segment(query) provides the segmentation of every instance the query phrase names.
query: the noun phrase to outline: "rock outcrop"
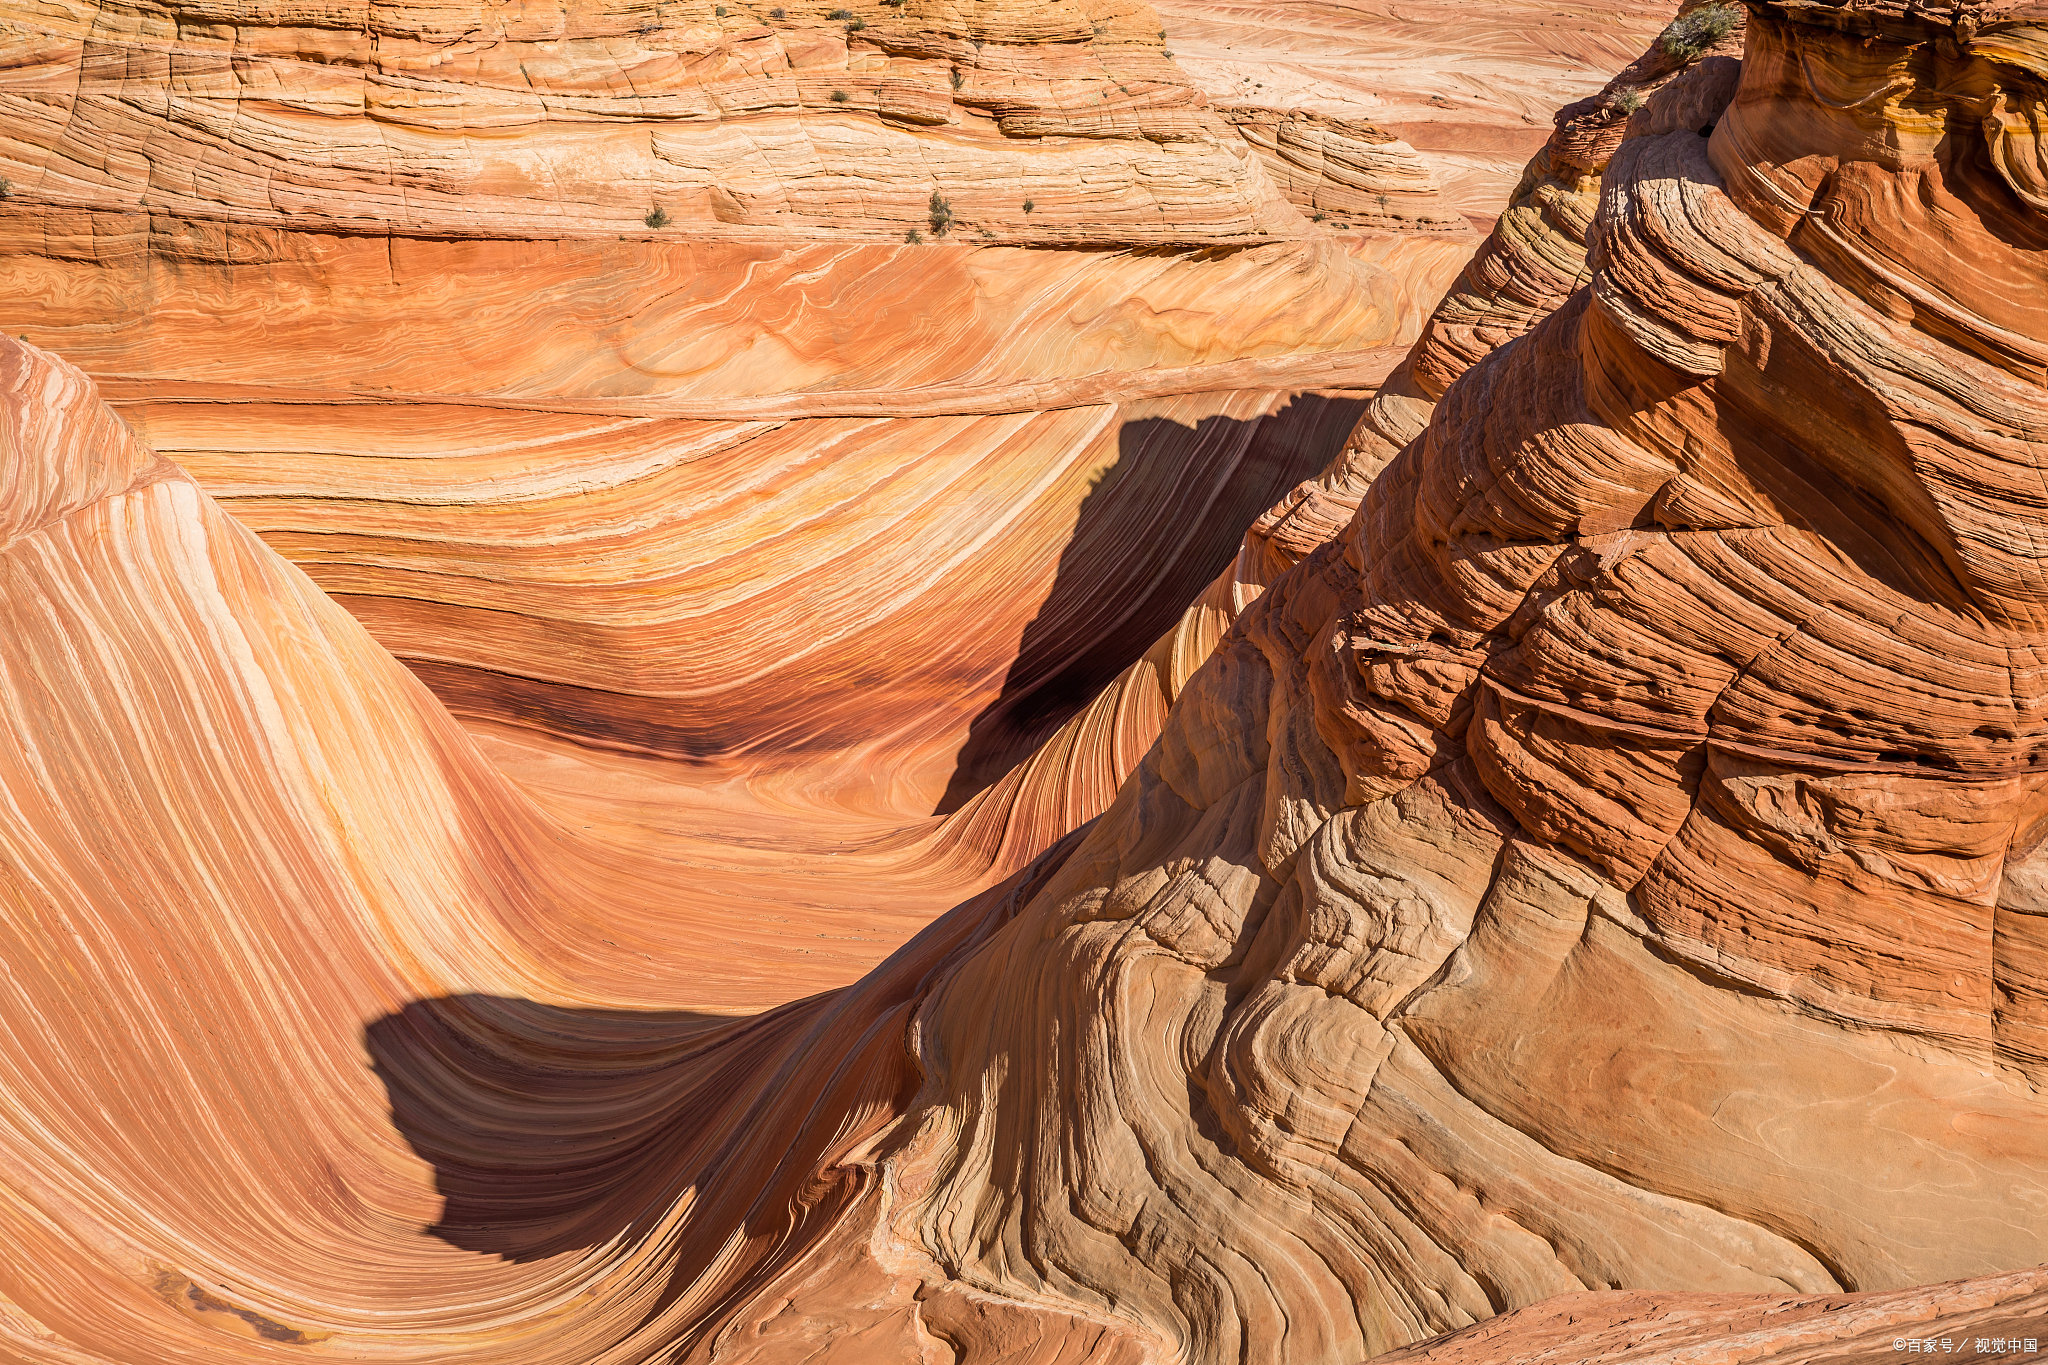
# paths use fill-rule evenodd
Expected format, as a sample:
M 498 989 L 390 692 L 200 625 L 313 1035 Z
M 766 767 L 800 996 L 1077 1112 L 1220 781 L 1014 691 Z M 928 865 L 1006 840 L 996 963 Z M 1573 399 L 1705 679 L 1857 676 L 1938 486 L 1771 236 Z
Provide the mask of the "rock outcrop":
M 1632 118 L 1603 178 L 1588 283 L 1529 332 L 1467 370 L 1374 484 L 1349 528 L 1265 591 L 1179 698 L 1160 743 L 1014 928 L 956 970 L 920 1013 L 921 1103 L 896 1164 L 896 1233 L 984 1292 L 1120 1317 L 1198 1359 L 1358 1357 L 1574 1287 L 1872 1290 L 2028 1265 L 2044 1245 L 2040 936 L 2031 886 L 2040 590 L 2029 553 L 2041 460 L 2042 225 L 2025 114 L 2041 96 L 2034 15 L 1772 6 L 1753 9 L 1738 82 L 1674 81 Z
M 242 6 L 225 12 L 75 6 L 0 16 L 9 53 L 0 89 L 0 324 L 79 363 L 151 441 L 348 607 L 464 717 L 531 751 L 557 737 L 577 746 L 525 764 L 590 763 L 590 747 L 684 760 L 701 776 L 835 821 L 818 848 L 897 837 L 1001 775 L 1140 653 L 1228 561 L 1246 523 L 1338 453 L 1358 399 L 1384 376 L 1470 245 L 1430 217 L 1427 173 L 1387 151 L 1382 169 L 1409 185 L 1385 233 L 1336 235 L 1295 210 L 1232 123 L 1173 75 L 1148 10 L 1057 5 L 935 7 L 918 2 L 834 16 L 821 8 L 585 6 L 559 11 Z M 910 99 L 906 62 L 935 81 L 945 116 L 921 121 L 877 94 Z M 686 142 L 707 156 L 689 193 L 672 152 Z M 946 836 L 970 868 L 995 851 Z M 1215 255 L 1132 247 L 1230 242 Z
M 1602 1292 L 1567 1294 L 1448 1336 L 1378 1357 L 1382 1365 L 1492 1365 L 1511 1361 L 1533 1365 L 1628 1361 L 1643 1365 L 1678 1365 L 1705 1360 L 1757 1361 L 1773 1365 L 1847 1365 L 1853 1361 L 1892 1360 L 1912 1354 L 1939 1354 L 1970 1360 L 2038 1354 L 2048 1310 L 2048 1272 L 2032 1270 L 1898 1291 L 1775 1299 L 1723 1295 Z
M 1305 480 L 1253 524 L 1236 558 L 1156 644 L 1016 769 L 984 789 L 950 824 L 943 838 L 996 851 L 996 865 L 1011 871 L 1059 837 L 1101 813 L 1157 733 L 1157 721 L 1240 612 L 1293 564 L 1334 537 L 1355 512 L 1372 482 L 1401 448 L 1421 433 L 1436 401 L 1459 375 L 1497 348 L 1521 336 L 1589 280 L 1587 235 L 1598 200 L 1601 175 L 1622 139 L 1628 118 L 1650 94 L 1684 75 L 1686 83 L 1671 97 L 1695 104 L 1725 105 L 1738 67 L 1743 13 L 1736 6 L 1689 0 L 1643 53 L 1596 95 L 1560 110 L 1551 139 L 1531 161 L 1513 200 L 1425 325 L 1412 350 L 1375 391 L 1344 448 L 1313 480 Z M 1369 127 L 1254 110 L 1269 134 L 1288 119 L 1366 139 L 1388 136 Z
M 1440 182 L 1421 157 L 1391 134 L 1367 122 L 1314 113 L 1247 104 L 1219 106 L 1219 111 L 1257 151 L 1269 176 L 1291 202 L 1310 213 L 1315 221 L 1331 220 L 1341 226 L 1457 231 L 1467 228 L 1465 217 L 1443 201 Z
M 1308 226 L 1268 182 L 1232 127 L 1173 66 L 1151 8 L 1118 0 L 850 0 L 847 7 L 615 1 L 534 7 L 490 3 L 116 6 L 82 0 L 19 10 L 4 20 L 8 78 L 0 95 L 0 176 L 65 219 L 56 232 L 116 250 L 122 216 L 130 236 L 173 231 L 166 219 L 276 230 L 500 240 L 555 240 L 567 234 L 750 241 L 903 239 L 908 235 L 1047 244 L 1221 244 L 1300 235 Z
M 434 696 L 344 611 L 99 403 L 83 370 L 0 340 L 0 904 L 7 916 L 0 1064 L 0 1343 L 26 1361 L 413 1359 L 445 1361 L 1353 1361 L 1406 1346 L 1409 1359 L 1869 1359 L 1902 1338 L 2008 1339 L 2039 1313 L 2048 1218 L 2048 940 L 2042 872 L 2048 582 L 2037 554 L 2048 453 L 2047 15 L 2039 7 L 1754 0 L 1738 68 L 1709 53 L 1631 112 L 1600 176 L 1581 285 L 1403 410 L 1413 423 L 1341 525 L 1321 483 L 1262 524 L 1238 557 L 1258 591 L 1175 688 L 1159 732 L 1104 814 L 933 923 L 856 984 L 738 1021 L 703 1014 L 707 958 L 749 955 L 670 862 L 621 849 L 508 780 Z
M 1597 90 L 1610 74 L 1624 67 L 1671 18 L 1672 5 L 1651 0 L 1603 0 L 1597 5 L 1561 7 L 1547 0 L 1495 0 L 1482 8 L 1452 0 L 1411 0 L 1397 6 L 1265 3 L 1261 0 L 1155 0 L 1175 66 L 1220 108 L 1252 105 L 1373 126 L 1418 150 L 1441 188 L 1442 202 L 1484 230 L 1491 226 L 1531 155 L 1543 147 L 1555 110 Z

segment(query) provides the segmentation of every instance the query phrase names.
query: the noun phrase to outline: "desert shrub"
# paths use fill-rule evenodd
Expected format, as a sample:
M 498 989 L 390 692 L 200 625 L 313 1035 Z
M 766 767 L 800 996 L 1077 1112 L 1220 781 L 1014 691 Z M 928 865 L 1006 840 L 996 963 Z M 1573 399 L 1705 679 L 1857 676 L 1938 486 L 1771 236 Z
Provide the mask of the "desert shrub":
M 11 181 L 3 177 L 0 177 L 0 201 L 11 197 L 12 188 Z
M 1701 8 L 1679 18 L 1667 27 L 1659 39 L 1659 46 L 1667 55 L 1680 61 L 1690 61 L 1714 46 L 1733 31 L 1738 19 L 1738 11 L 1734 5 L 1724 3 Z
M 931 194 L 928 204 L 928 216 L 930 225 L 935 235 L 943 236 L 948 232 L 953 222 L 953 215 L 950 203 L 935 189 Z
M 907 230 L 905 237 L 906 242 L 910 244 L 919 244 L 923 242 L 924 238 L 921 232 L 914 228 Z
M 850 100 L 850 96 L 847 91 L 835 89 L 831 92 L 830 97 L 831 101 L 835 103 L 845 103 Z
M 782 20 L 786 18 L 786 11 L 782 8 L 778 7 L 770 10 L 770 17 L 777 20 Z
M 1033 212 L 1035 205 L 1034 201 L 1030 199 L 1026 199 L 1022 205 L 1023 212 L 1027 214 Z
M 957 68 L 953 68 L 950 73 L 950 79 L 952 88 L 957 91 L 964 85 L 964 74 Z
M 828 15 L 829 19 L 837 21 L 849 20 L 853 18 L 852 12 L 845 8 L 838 8 L 831 11 Z
M 1639 90 L 1629 89 L 1621 92 L 1614 98 L 1614 106 L 1626 114 L 1631 114 L 1641 108 L 1645 99 Z
M 715 7 L 715 16 L 720 18 L 727 17 L 728 11 L 726 6 L 720 5 Z

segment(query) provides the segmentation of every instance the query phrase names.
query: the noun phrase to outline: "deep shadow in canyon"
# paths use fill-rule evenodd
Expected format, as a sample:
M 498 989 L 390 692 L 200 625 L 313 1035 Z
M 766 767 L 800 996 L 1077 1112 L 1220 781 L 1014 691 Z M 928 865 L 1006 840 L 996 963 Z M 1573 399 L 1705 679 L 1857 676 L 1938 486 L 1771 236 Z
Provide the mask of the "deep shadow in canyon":
M 527 1261 L 597 1245 L 659 1215 L 688 1157 L 693 1103 L 721 1088 L 695 1062 L 721 1042 L 742 1070 L 756 1059 L 743 1034 L 779 1032 L 776 1017 L 800 1014 L 807 1001 L 747 1019 L 690 1012 L 567 1009 L 520 999 L 469 994 L 419 1000 L 364 1027 L 364 1043 L 388 1096 L 393 1124 L 417 1154 L 432 1165 L 445 1209 L 430 1233 L 463 1249 Z
M 1084 499 L 1048 594 L 1025 630 L 999 697 L 975 716 L 935 815 L 951 814 L 1025 758 L 1154 644 L 1234 558 L 1250 525 L 1293 486 L 1320 473 L 1341 450 L 1367 405 L 1363 398 L 1303 392 L 1270 415 L 1246 420 L 1217 415 L 1192 426 L 1166 418 L 1145 418 L 1122 427 L 1117 458 Z

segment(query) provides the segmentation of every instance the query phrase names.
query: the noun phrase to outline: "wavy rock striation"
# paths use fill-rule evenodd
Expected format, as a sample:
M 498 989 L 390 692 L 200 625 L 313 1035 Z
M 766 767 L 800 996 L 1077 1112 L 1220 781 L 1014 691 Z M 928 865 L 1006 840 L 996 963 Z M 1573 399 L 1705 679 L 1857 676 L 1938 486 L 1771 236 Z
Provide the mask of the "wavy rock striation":
M 2044 234 L 2022 111 L 2042 97 L 2035 16 L 1754 8 L 1738 82 L 1701 117 L 1707 74 L 1650 99 L 1611 156 L 1591 237 L 1592 280 L 1532 330 L 1467 370 L 1376 482 L 1348 530 L 1266 590 L 1181 695 L 1159 744 L 1016 927 L 940 987 L 917 1024 L 925 1087 L 898 1165 L 897 1233 L 985 1291 L 1116 1315 L 1196 1358 L 1324 1359 L 1369 1353 L 1578 1286 L 1870 1290 L 2027 1265 L 2042 1246 L 2041 988 L 2032 897 L 2039 598 L 2029 552 L 2043 446 L 2039 348 Z
M 1668 99 L 1686 104 L 1678 119 L 1727 103 L 1738 68 L 1743 13 L 1732 5 L 1690 0 L 1649 46 L 1598 94 L 1562 110 L 1549 143 L 1532 159 L 1516 195 L 1427 322 L 1412 349 L 1373 394 L 1344 448 L 1313 480 L 1305 480 L 1252 524 L 1236 559 L 1183 614 L 1181 620 L 1025 762 L 985 790 L 951 822 L 943 838 L 997 849 L 997 865 L 1013 870 L 1062 835 L 1103 812 L 1157 733 L 1157 722 L 1239 613 L 1287 568 L 1335 536 L 1357 509 L 1371 483 L 1403 446 L 1423 432 L 1434 403 L 1457 377 L 1492 351 L 1527 332 L 1590 278 L 1586 239 L 1598 201 L 1600 178 L 1646 93 L 1685 78 Z M 1382 139 L 1384 132 L 1324 118 L 1315 124 Z M 1230 109 L 1233 118 L 1252 113 L 1274 126 L 1295 115 Z
M 2048 1219 L 2048 956 L 2041 845 L 2048 589 L 2036 547 L 2048 450 L 2046 15 L 2038 8 L 1756 1 L 1738 70 L 1701 61 L 1632 113 L 1601 177 L 1582 286 L 1450 381 L 1342 522 L 1310 493 L 1259 529 L 1276 569 L 1176 690 L 1160 731 L 1103 815 L 934 923 L 857 984 L 739 1021 L 706 1017 L 707 965 L 753 950 L 668 864 L 584 829 L 506 778 L 434 697 L 351 617 L 101 407 L 80 369 L 1 340 L 0 898 L 12 943 L 0 983 L 0 1228 L 0 1342 L 25 1360 L 842 1361 L 1344 1361 L 1403 1347 L 1566 1292 L 1621 1289 L 1413 1348 L 1408 1358 L 1865 1358 L 1900 1335 L 2008 1336 L 2037 1311 Z
M 1675 1365 L 1708 1359 L 1770 1362 L 1775 1365 L 1891 1359 L 1911 1353 L 1960 1355 L 1968 1359 L 2037 1353 L 2048 1311 L 2048 1275 L 2037 1269 L 1967 1281 L 1954 1281 L 1902 1291 L 1773 1299 L 1750 1296 L 1597 1292 L 1568 1294 L 1432 1341 L 1377 1357 L 1385 1365 L 1490 1365 L 1494 1362 L 1638 1362 L 1642 1365 Z
M 1644 0 L 1603 0 L 1598 4 L 1563 8 L 1547 0 L 1494 0 L 1482 10 L 1453 0 L 1414 0 L 1392 7 L 1343 0 L 1157 0 L 1156 7 L 1177 67 L 1228 115 L 1232 106 L 1249 105 L 1372 126 L 1416 149 L 1441 187 L 1442 202 L 1486 231 L 1493 223 L 1531 155 L 1543 146 L 1556 109 L 1597 91 L 1607 74 L 1621 68 L 1670 17 L 1672 5 Z
M 753 241 L 799 238 L 901 240 L 908 234 L 1050 244 L 1216 244 L 1301 235 L 1309 226 L 1263 176 L 1262 163 L 1172 63 L 1150 7 L 1116 0 L 960 4 L 945 0 L 849 0 L 848 6 L 602 2 L 544 8 L 480 3 L 122 6 L 67 2 L 16 11 L 0 27 L 6 50 L 0 176 L 59 214 L 58 231 L 82 242 L 106 235 L 96 219 L 133 214 L 272 229 L 503 240 L 598 234 Z
M 1339 451 L 1356 406 L 1406 344 L 1469 244 L 1431 213 L 1427 173 L 1395 144 L 1378 144 L 1357 187 L 1400 182 L 1401 209 L 1369 236 L 1318 229 L 1291 206 L 1233 124 L 1179 84 L 1144 9 L 918 4 L 860 10 L 587 6 L 559 12 L 243 6 L 232 12 L 64 7 L 0 16 L 0 325 L 81 363 L 147 437 L 360 618 L 529 779 L 577 762 L 616 781 L 682 792 L 672 772 L 591 757 L 590 748 L 680 760 L 738 801 L 686 795 L 690 819 L 797 808 L 836 822 L 820 851 L 852 838 L 924 849 L 929 815 L 1001 776 L 1142 651 L 1228 562 L 1245 525 Z M 921 71 L 944 96 L 935 122 L 891 104 Z M 954 829 L 940 843 L 985 871 L 999 847 Z M 679 181 L 676 137 L 712 158 Z M 1216 254 L 1129 247 L 1225 243 Z M 995 242 L 1119 249 L 1029 252 Z

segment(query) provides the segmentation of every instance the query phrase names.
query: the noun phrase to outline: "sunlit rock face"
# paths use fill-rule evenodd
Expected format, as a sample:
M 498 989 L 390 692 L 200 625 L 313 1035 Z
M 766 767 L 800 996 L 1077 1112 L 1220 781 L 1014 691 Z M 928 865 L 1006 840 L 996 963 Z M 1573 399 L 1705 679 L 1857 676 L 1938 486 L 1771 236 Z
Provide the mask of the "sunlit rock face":
M 2048 1309 L 2048 1271 L 2039 1268 L 1893 1291 L 1782 1296 L 1604 1291 L 1565 1294 L 1449 1335 L 1378 1357 L 1386 1365 L 1506 1365 L 1507 1361 L 1546 1365 L 1625 1361 L 1656 1365 L 1705 1360 L 1760 1361 L 1775 1365 L 1834 1365 L 1913 1354 L 1946 1354 L 1975 1358 L 2038 1353 Z
M 1402 392 L 1412 432 L 1375 426 L 1252 526 L 1200 631 L 1170 626 L 1158 725 L 1107 811 L 932 923 L 857 981 L 745 1019 L 726 1017 L 830 982 L 729 891 L 774 874 L 793 903 L 812 889 L 768 837 L 714 871 L 595 827 L 560 784 L 517 783 L 482 749 L 522 719 L 462 723 L 350 613 L 142 439 L 258 469 L 214 435 L 172 441 L 174 400 L 349 411 L 437 390 L 304 377 L 302 392 L 237 371 L 273 310 L 114 313 L 79 365 L 0 339 L 0 1171 L 0 1355 L 36 1362 L 567 1361 L 1351 1362 L 1399 1348 L 1411 1359 L 1868 1359 L 1900 1336 L 2010 1338 L 2038 1316 L 2048 1219 L 2048 893 L 2041 885 L 2042 571 L 2048 190 L 2039 143 L 2048 15 L 1774 1 L 1748 11 L 1740 56 L 1706 48 L 1620 122 L 1583 235 L 1585 277 L 1527 326 L 1505 326 L 1437 390 Z M 545 329 L 508 324 L 474 339 L 464 363 L 517 358 L 486 403 L 456 382 L 447 407 L 589 416 L 524 370 Z M 50 280 L 56 339 L 87 339 L 92 294 L 174 274 L 107 275 L 85 254 L 16 252 L 8 278 Z M 224 337 L 191 372 L 127 368 L 149 326 Z M 506 437 L 488 416 L 461 447 L 480 485 L 519 439 L 581 440 L 572 420 Z M 366 455 L 336 438 L 293 447 L 308 506 Z M 723 414 L 638 412 L 675 442 Z M 415 339 L 382 363 L 427 375 L 444 350 Z M 388 502 L 433 504 L 447 472 Z M 906 874 L 868 863 L 885 898 Z
M 52 237 L 100 254 L 139 249 L 146 235 L 202 249 L 220 246 L 218 224 L 333 233 L 545 241 L 580 236 L 739 241 L 897 241 L 922 237 L 1073 246 L 1242 244 L 1300 235 L 1309 225 L 1233 125 L 1175 66 L 1152 8 L 1122 0 L 849 0 L 849 6 L 613 0 L 590 3 L 290 3 L 111 6 L 81 1 L 16 9 L 2 28 L 9 50 L 0 163 L 14 188 L 66 213 Z M 1408 223 L 1454 224 L 1416 153 L 1397 141 L 1368 156 L 1340 156 L 1353 188 L 1394 188 Z M 141 213 L 154 221 L 117 228 L 103 216 Z
M 1166 57 L 1149 7 L 1122 3 L 934 3 L 775 7 L 747 3 L 371 4 L 341 3 L 114 7 L 78 2 L 22 11 L 12 25 L 17 58 L 5 152 L 34 193 L 82 211 L 138 211 L 293 228 L 549 240 L 567 233 L 661 231 L 756 240 L 802 232 L 896 239 L 929 225 L 934 184 L 951 204 L 952 231 L 1016 240 L 1119 243 L 1252 240 L 1298 220 L 1260 180 L 1255 160 Z
M 852 11 L 767 6 L 124 9 L 62 6 L 0 15 L 9 58 L 0 88 L 0 326 L 81 364 L 144 436 L 362 620 L 460 715 L 518 748 L 645 755 L 882 838 L 923 826 L 1008 774 L 1164 631 L 1229 563 L 1249 522 L 1340 453 L 1360 403 L 1399 356 L 1473 243 L 1413 153 L 1377 134 L 1296 173 L 1304 204 L 1322 183 L 1399 202 L 1341 232 L 1300 212 L 1241 129 L 1179 79 L 1143 6 L 874 4 Z M 1048 843 L 1042 819 L 994 811 L 939 835 L 972 866 L 1020 865 Z M 1169 690 L 1124 728 L 1121 769 L 1082 804 L 1091 817 L 1155 734 Z
M 1490 228 L 1514 190 L 1528 159 L 1545 144 L 1557 110 L 1596 93 L 1672 19 L 1673 4 L 1650 0 L 1602 0 L 1597 4 L 1562 6 L 1550 0 L 1493 0 L 1481 7 L 1454 0 L 1412 0 L 1394 7 L 1361 0 L 1154 0 L 1176 66 L 1226 114 L 1243 105 L 1371 126 L 1418 150 L 1442 188 L 1443 201 L 1483 230 Z
M 1584 284 L 1532 329 L 1464 371 L 1376 482 L 1344 534 L 1267 589 L 1180 698 L 1158 746 L 1020 921 L 940 987 L 917 1022 L 925 1085 L 897 1171 L 896 1232 L 988 1292 L 1085 1304 L 1205 1359 L 1358 1357 L 1574 1287 L 1865 1292 L 2034 1263 L 2048 1227 L 2041 1078 L 2042 938 L 2031 858 L 2039 823 L 2041 577 L 2030 549 L 2041 512 L 2044 221 L 2028 114 L 2043 90 L 2032 19 L 1770 6 L 1752 10 L 1740 73 L 1703 62 L 1634 111 L 1601 179 Z

